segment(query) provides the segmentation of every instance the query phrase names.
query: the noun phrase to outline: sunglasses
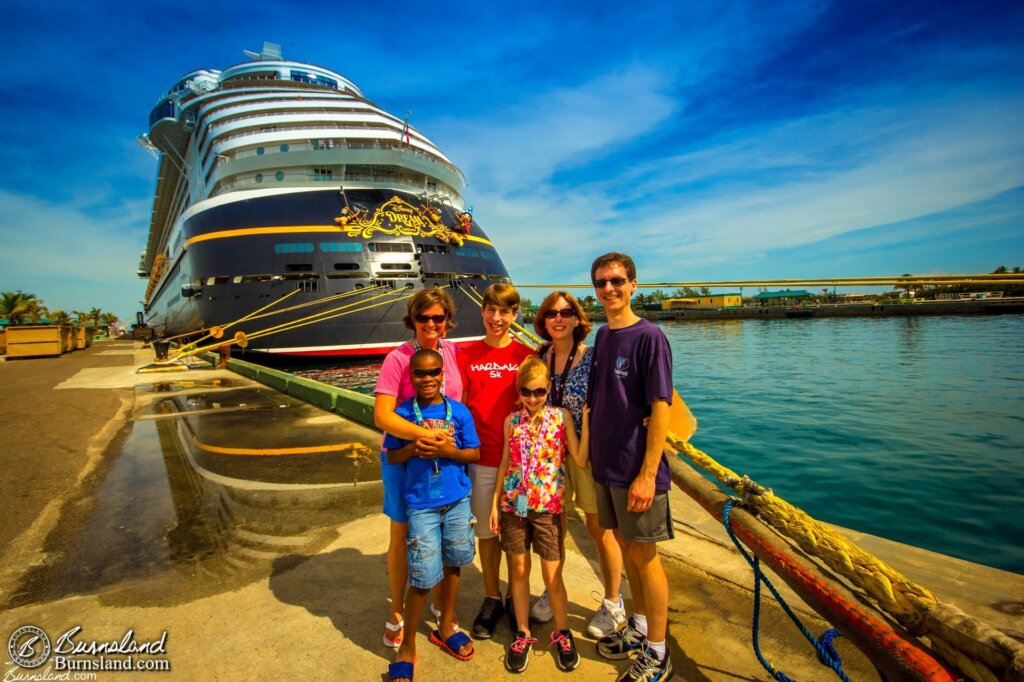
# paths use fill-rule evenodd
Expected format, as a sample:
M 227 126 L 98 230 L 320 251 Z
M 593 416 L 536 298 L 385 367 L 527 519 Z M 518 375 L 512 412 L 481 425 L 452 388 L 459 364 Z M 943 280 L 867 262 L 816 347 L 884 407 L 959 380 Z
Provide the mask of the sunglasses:
M 624 286 L 629 280 L 624 277 L 613 277 L 606 279 L 597 279 L 593 280 L 593 284 L 596 289 L 604 289 L 607 283 L 611 283 L 614 287 L 618 288 Z
M 414 319 L 421 324 L 425 324 L 431 321 L 438 325 L 444 323 L 447 319 L 447 315 L 443 314 L 435 315 L 417 314 Z
M 518 391 L 521 396 L 525 398 L 534 397 L 539 398 L 545 396 L 548 392 L 548 387 L 542 387 L 531 390 L 525 387 L 519 387 Z
M 433 368 L 431 369 L 413 369 L 412 372 L 413 376 L 418 378 L 435 377 L 439 376 L 443 372 L 443 368 Z
M 576 317 L 577 313 L 572 307 L 558 310 L 552 309 L 545 310 L 544 317 L 545 319 L 552 320 L 558 317 L 565 319 Z

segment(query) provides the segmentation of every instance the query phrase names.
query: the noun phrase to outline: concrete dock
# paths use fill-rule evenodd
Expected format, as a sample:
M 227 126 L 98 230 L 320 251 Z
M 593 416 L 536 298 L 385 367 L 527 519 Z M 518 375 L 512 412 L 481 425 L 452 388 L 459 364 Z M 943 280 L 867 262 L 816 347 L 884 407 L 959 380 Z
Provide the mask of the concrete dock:
M 168 661 L 171 679 L 280 679 L 285 678 L 381 680 L 392 655 L 380 642 L 387 609 L 385 567 L 388 521 L 379 512 L 381 493 L 377 470 L 379 434 L 232 373 L 199 363 L 183 373 L 138 374 L 135 369 L 152 361 L 152 351 L 124 341 L 99 341 L 89 349 L 61 357 L 0 363 L 0 494 L 6 501 L 0 544 L 0 643 L 27 624 L 43 629 L 52 642 L 78 625 L 75 641 L 120 642 L 129 628 L 138 642 L 166 638 L 163 653 L 135 655 L 137 661 Z M 679 680 L 769 680 L 751 649 L 751 573 L 716 523 L 682 493 L 673 492 L 676 539 L 662 547 L 671 586 L 669 645 Z M 860 535 L 861 544 L 949 601 L 1020 638 L 1024 632 L 1024 577 Z M 614 680 L 627 663 L 602 660 L 581 632 L 598 604 L 600 587 L 593 548 L 579 518 L 571 518 L 565 575 L 570 604 L 570 621 L 583 659 L 575 679 Z M 795 680 L 833 678 L 773 601 L 762 608 L 761 647 L 770 661 Z M 417 680 L 478 679 L 505 674 L 502 659 L 511 635 L 503 624 L 470 662 L 458 662 L 426 642 L 427 624 L 421 625 Z M 458 613 L 463 625 L 470 624 L 483 596 L 478 563 L 463 572 Z M 872 665 L 841 638 L 836 643 L 852 680 L 878 680 Z M 547 650 L 539 650 L 521 678 L 541 680 L 560 674 Z M 829 626 L 783 589 L 812 632 L 819 634 Z M 147 679 L 147 671 L 98 673 L 98 679 Z M 30 672 L 6 662 L 2 674 L 38 673 L 56 664 L 54 659 Z M 535 571 L 532 594 L 543 589 Z M 536 629 L 545 643 L 550 625 Z

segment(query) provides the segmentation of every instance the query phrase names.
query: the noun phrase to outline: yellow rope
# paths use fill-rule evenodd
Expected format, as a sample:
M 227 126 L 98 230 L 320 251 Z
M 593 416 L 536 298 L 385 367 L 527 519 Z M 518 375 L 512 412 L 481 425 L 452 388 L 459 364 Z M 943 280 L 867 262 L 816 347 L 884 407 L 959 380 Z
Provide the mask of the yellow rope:
M 308 316 L 256 331 L 248 335 L 250 339 L 263 337 L 272 333 L 289 330 L 317 322 L 364 310 L 368 308 L 359 308 L 355 310 L 346 310 L 363 303 L 404 291 L 405 289 L 389 290 L 381 294 L 316 313 Z M 403 298 L 398 298 L 384 303 L 389 303 Z M 336 311 L 346 311 L 335 315 Z
M 385 293 L 366 299 L 313 314 L 295 321 L 287 322 L 246 335 L 225 341 L 220 341 L 205 347 L 197 346 L 198 341 L 181 348 L 171 360 L 175 360 L 212 350 L 224 345 L 230 345 L 255 338 L 259 338 L 269 334 L 292 329 L 339 316 L 330 314 L 343 309 L 358 305 L 364 302 L 393 294 L 404 290 L 389 290 Z M 261 315 L 255 315 L 260 311 L 258 310 L 232 323 L 233 324 L 246 320 L 250 320 L 304 307 L 314 304 L 350 296 L 354 293 L 360 294 L 386 287 L 379 285 L 370 288 L 337 294 L 327 298 L 290 307 L 290 308 Z M 298 291 L 297 289 L 286 296 L 277 299 L 276 303 Z M 368 308 L 360 308 L 340 314 L 342 315 Z M 264 310 L 270 306 L 265 306 L 259 310 Z M 223 327 L 227 328 L 230 324 Z
M 955 606 L 941 602 L 927 589 L 913 582 L 877 558 L 860 548 L 832 529 L 777 496 L 771 491 L 721 465 L 708 455 L 670 432 L 667 439 L 669 445 L 726 486 L 744 496 L 746 505 L 765 523 L 792 540 L 804 551 L 822 560 L 834 571 L 865 592 L 881 609 L 914 634 L 927 636 L 938 653 L 973 679 L 985 682 L 998 679 L 1024 679 L 1024 645 L 977 619 L 966 615 Z
M 371 305 L 344 311 L 330 316 L 320 317 L 326 313 L 321 313 L 301 319 L 287 325 L 278 325 L 288 330 L 362 311 L 385 305 L 389 305 L 412 297 L 417 293 L 414 289 L 413 292 L 404 296 L 397 297 Z M 334 309 L 334 311 L 340 310 L 385 296 L 405 291 L 407 289 L 398 289 Z M 250 339 L 262 337 L 281 330 L 277 326 L 249 335 Z

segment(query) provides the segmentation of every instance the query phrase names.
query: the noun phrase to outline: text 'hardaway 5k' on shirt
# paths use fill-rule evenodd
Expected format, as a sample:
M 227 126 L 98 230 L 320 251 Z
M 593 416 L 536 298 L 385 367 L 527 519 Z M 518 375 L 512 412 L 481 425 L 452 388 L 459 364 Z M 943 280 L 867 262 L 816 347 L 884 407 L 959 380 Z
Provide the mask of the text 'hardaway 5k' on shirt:
M 518 397 L 516 378 L 519 365 L 525 358 L 536 354 L 533 350 L 514 340 L 507 346 L 498 348 L 487 345 L 483 339 L 463 348 L 458 355 L 461 378 L 466 391 L 464 402 L 472 414 L 481 444 L 478 465 L 496 467 L 500 464 L 504 437 L 502 429 L 505 418 L 516 408 Z

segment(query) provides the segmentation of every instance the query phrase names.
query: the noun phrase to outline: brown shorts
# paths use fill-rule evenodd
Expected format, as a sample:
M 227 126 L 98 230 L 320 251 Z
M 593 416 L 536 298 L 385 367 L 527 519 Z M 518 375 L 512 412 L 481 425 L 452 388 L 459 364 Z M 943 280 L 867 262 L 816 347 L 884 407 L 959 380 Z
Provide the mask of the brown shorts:
M 525 519 L 510 512 L 500 511 L 500 541 L 502 550 L 507 553 L 516 554 L 528 553 L 531 543 L 535 551 L 543 560 L 558 561 L 563 557 L 564 547 L 564 527 L 562 514 L 553 514 L 530 511 Z

